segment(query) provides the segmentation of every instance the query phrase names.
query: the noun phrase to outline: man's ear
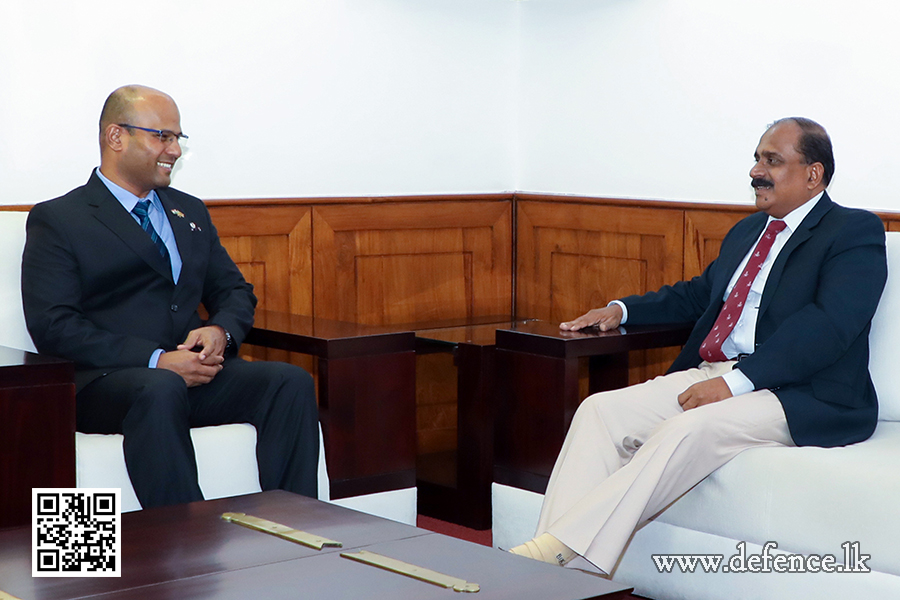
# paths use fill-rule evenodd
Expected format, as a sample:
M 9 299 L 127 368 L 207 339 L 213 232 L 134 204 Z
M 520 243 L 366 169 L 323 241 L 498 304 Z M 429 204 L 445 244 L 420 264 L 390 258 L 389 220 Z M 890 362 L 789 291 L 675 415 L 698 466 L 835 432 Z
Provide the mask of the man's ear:
M 824 169 L 823 163 L 817 162 L 807 166 L 808 174 L 808 189 L 813 189 L 823 183 Z
M 123 128 L 122 128 L 115 124 L 109 124 L 104 132 L 104 140 L 107 146 L 112 150 L 118 152 L 122 150 L 124 146 L 122 138 L 124 134 Z

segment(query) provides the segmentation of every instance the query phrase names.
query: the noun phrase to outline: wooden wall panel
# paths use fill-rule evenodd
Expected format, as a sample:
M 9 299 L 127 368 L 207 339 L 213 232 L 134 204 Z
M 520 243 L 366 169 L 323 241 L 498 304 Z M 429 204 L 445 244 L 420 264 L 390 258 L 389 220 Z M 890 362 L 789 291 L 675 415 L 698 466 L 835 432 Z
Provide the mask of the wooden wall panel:
M 321 206 L 314 207 L 312 217 L 314 257 L 314 314 L 321 317 L 377 325 L 389 325 L 512 313 L 512 201 L 498 201 L 443 201 Z M 457 436 L 456 373 L 450 355 L 426 355 L 417 358 L 417 430 L 419 454 L 428 454 L 455 449 Z
M 262 308 L 375 324 L 395 324 L 512 312 L 514 280 L 517 316 L 563 321 L 614 298 L 650 290 L 698 274 L 717 255 L 722 239 L 734 223 L 756 210 L 751 205 L 717 205 L 522 194 L 484 196 L 442 196 L 411 198 L 365 198 L 227 201 L 212 202 L 210 210 L 223 242 L 249 281 L 253 282 Z M 455 374 L 449 355 L 428 355 L 417 358 L 418 434 L 420 452 L 451 450 L 456 443 Z M 631 354 L 630 382 L 637 383 L 664 371 L 678 351 L 666 349 Z M 900 213 L 879 213 L 889 231 L 900 231 Z M 299 362 L 297 358 L 262 350 L 259 357 Z M 513 246 L 513 205 L 516 209 L 516 250 Z M 315 373 L 314 364 L 299 363 Z
M 553 202 L 520 201 L 517 206 L 517 314 L 554 321 L 571 319 L 591 308 L 604 305 L 610 300 L 624 295 L 640 293 L 680 280 L 682 275 L 683 231 L 682 211 Z
M 244 275 L 254 286 L 259 301 L 258 308 L 308 315 L 312 315 L 312 265 L 311 208 L 302 206 L 230 206 L 226 207 L 210 207 L 210 213 L 223 245 Z
M 755 211 L 749 206 L 746 211 L 734 212 L 722 212 L 710 210 L 687 210 L 684 217 L 685 229 L 684 252 L 684 280 L 700 275 L 703 271 L 718 255 L 723 240 L 728 231 L 739 221 Z
M 552 201 L 529 200 L 517 202 L 517 315 L 559 322 L 579 316 L 591 308 L 606 305 L 610 300 L 632 294 L 638 294 L 681 279 L 683 270 L 683 211 L 675 209 L 598 205 Z M 678 353 L 670 349 L 631 353 L 629 379 L 633 384 L 664 372 Z M 582 395 L 586 395 L 586 379 L 582 386 Z
M 302 206 L 238 206 L 210 207 L 210 213 L 224 247 L 248 281 L 253 284 L 258 303 L 257 308 L 312 316 L 312 263 L 311 208 Z M 295 355 L 279 350 L 247 347 L 241 348 L 244 357 L 292 362 L 315 374 L 314 360 L 310 357 Z
M 314 257 L 314 312 L 318 317 L 378 325 L 511 313 L 512 239 L 510 202 L 448 201 L 347 206 L 343 205 L 314 207 L 312 213 Z

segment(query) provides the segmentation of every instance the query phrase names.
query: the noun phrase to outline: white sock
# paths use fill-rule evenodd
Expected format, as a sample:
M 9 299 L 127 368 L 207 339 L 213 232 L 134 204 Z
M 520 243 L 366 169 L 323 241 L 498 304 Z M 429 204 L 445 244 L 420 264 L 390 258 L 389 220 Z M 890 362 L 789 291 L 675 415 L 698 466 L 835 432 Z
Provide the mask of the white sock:
M 563 566 L 573 559 L 578 554 L 549 533 L 545 533 L 523 544 L 510 549 L 511 553 L 548 563 Z

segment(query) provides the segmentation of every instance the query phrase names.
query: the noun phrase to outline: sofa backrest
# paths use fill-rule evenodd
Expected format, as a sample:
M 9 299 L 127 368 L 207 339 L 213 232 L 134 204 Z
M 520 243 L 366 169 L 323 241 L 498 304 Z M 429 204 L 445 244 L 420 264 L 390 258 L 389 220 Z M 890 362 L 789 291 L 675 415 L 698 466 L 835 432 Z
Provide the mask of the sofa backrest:
M 877 392 L 879 403 L 879 420 L 888 421 L 900 421 L 900 354 L 900 298 L 900 232 L 887 232 L 887 250 L 888 276 L 885 289 L 874 317 L 870 334 L 870 370 Z
M 26 328 L 22 305 L 21 288 L 21 261 L 25 239 L 25 224 L 28 212 L 0 211 L 0 346 L 4 346 L 34 352 L 35 348 Z

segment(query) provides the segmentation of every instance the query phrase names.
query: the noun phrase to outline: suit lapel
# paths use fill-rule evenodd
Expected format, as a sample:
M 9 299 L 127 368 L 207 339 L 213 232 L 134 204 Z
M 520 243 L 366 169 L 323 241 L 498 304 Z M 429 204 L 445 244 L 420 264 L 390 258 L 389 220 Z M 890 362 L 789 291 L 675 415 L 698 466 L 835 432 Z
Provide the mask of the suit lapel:
M 744 257 L 749 253 L 759 237 L 767 221 L 764 214 L 758 223 L 748 229 L 744 236 L 735 243 L 734 250 L 725 255 L 720 256 L 721 266 L 718 271 L 719 275 L 712 291 L 713 295 L 712 300 L 717 303 L 716 315 L 721 306 L 727 287 Z
M 759 316 L 763 315 L 771 301 L 772 297 L 771 290 L 777 289 L 786 264 L 791 254 L 803 243 L 811 237 L 813 228 L 818 225 L 823 216 L 833 207 L 833 203 L 826 192 L 800 224 L 796 231 L 792 233 L 788 241 L 779 253 L 766 281 L 759 309 Z
M 116 235 L 153 269 L 167 280 L 172 281 L 171 265 L 162 256 L 147 234 L 112 194 L 101 180 L 93 173 L 88 183 L 91 192 L 88 196 L 88 203 L 93 211 L 95 217 Z
M 157 189 L 156 191 L 165 210 L 165 214 L 172 228 L 182 263 L 182 273 L 184 270 L 184 265 L 188 264 L 191 258 L 193 248 L 192 243 L 193 239 L 191 235 L 190 220 L 183 211 L 183 207 L 178 204 L 171 196 L 166 189 Z

